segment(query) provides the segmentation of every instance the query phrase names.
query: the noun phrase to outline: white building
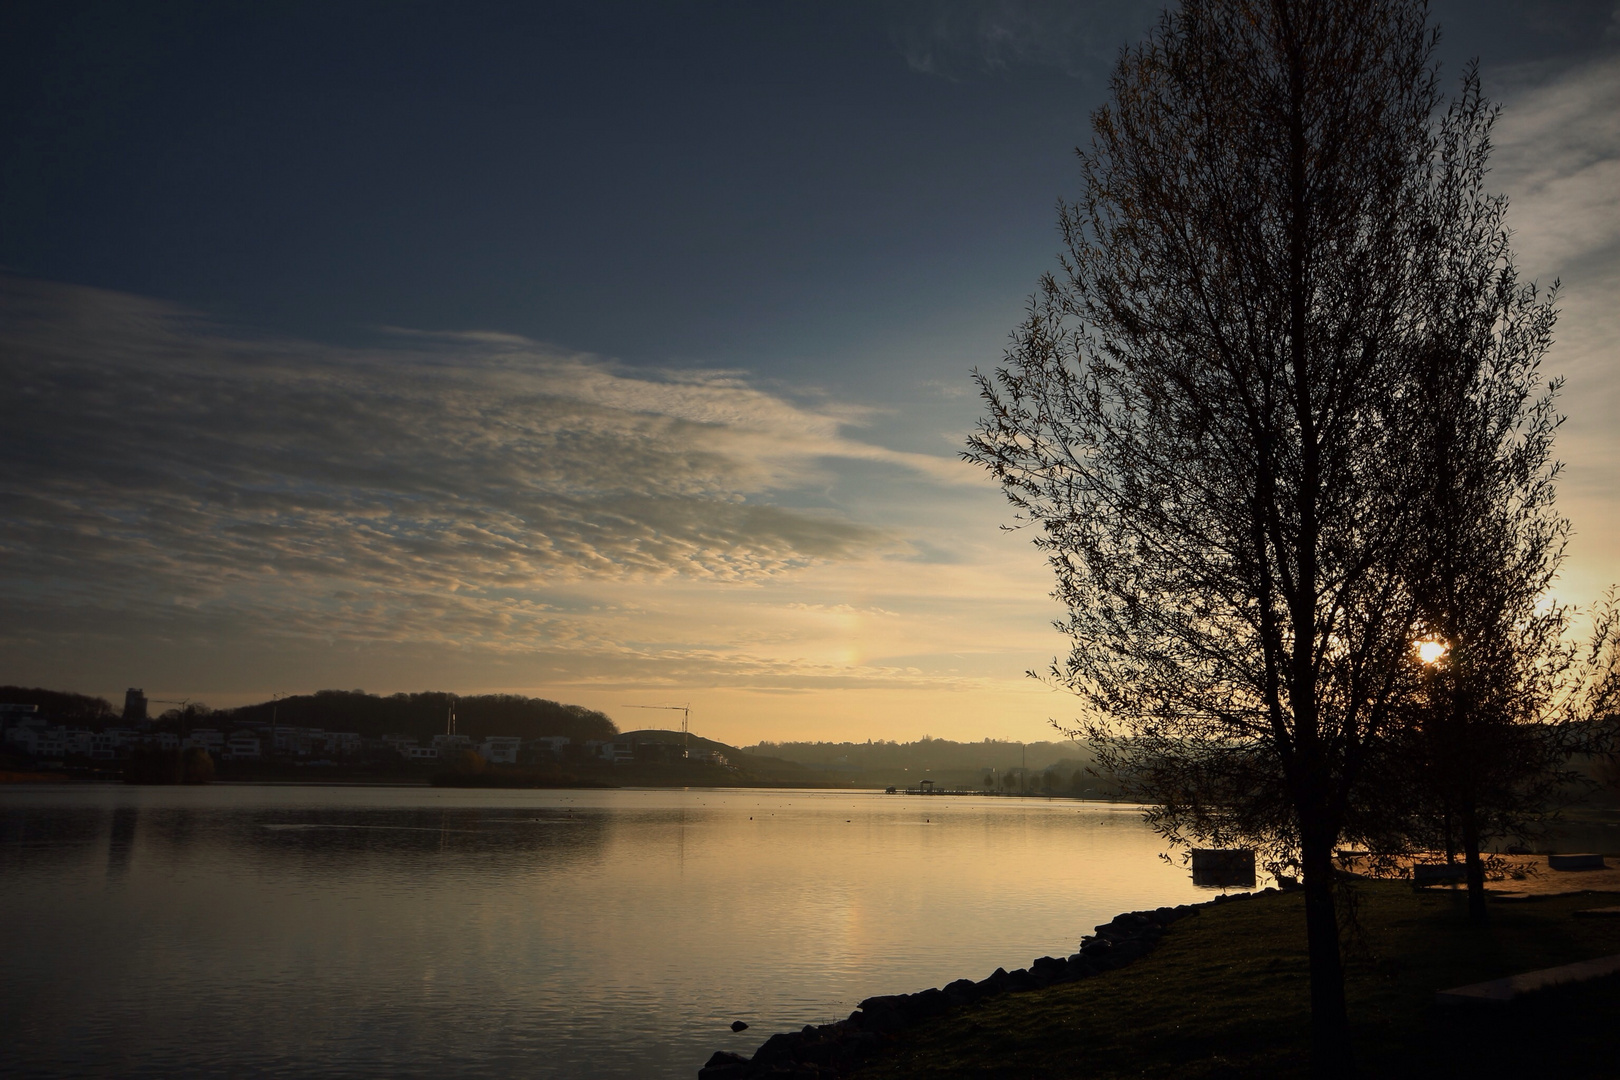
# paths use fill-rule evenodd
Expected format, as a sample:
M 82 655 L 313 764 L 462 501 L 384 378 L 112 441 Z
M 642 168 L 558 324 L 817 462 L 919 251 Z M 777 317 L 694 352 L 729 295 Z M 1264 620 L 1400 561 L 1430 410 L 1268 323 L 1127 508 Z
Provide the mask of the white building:
M 66 743 L 64 737 L 64 729 L 59 726 L 54 726 L 40 729 L 34 740 L 33 751 L 34 756 L 44 758 L 61 758 L 66 752 Z
M 537 737 L 529 740 L 530 744 L 550 754 L 559 754 L 563 747 L 570 745 L 570 738 L 562 736 L 547 736 L 543 737 Z M 588 750 L 591 744 L 586 743 Z
M 63 752 L 67 754 L 82 755 L 88 756 L 92 752 L 93 733 L 87 729 L 77 728 L 60 728 L 63 747 Z
M 89 756 L 97 760 L 113 760 L 126 755 L 132 733 L 121 729 L 107 729 L 101 732 L 92 734 Z
M 522 741 L 520 737 L 504 736 L 488 736 L 477 748 L 477 752 L 488 762 L 496 764 L 516 764 Z
M 60 755 L 62 743 L 60 735 L 61 729 L 47 726 L 43 724 L 18 724 L 7 731 L 5 735 L 6 741 L 25 754 L 36 757 L 47 753 L 46 747 L 54 745 L 56 754 Z
M 181 744 L 182 749 L 201 748 L 213 755 L 223 753 L 226 740 L 223 733 L 215 729 L 195 729 L 188 734 Z
M 363 747 L 363 739 L 358 733 L 350 732 L 333 732 L 326 735 L 326 753 L 344 756 L 351 756 L 358 755 Z
M 249 731 L 237 731 L 231 735 L 224 748 L 224 755 L 233 760 L 256 760 L 261 757 L 262 749 L 260 739 Z
M 633 760 L 635 755 L 634 744 L 596 740 L 589 740 L 584 743 L 589 756 L 598 757 L 609 762 L 615 763 Z
M 437 747 L 405 746 L 400 749 L 406 759 L 414 762 L 436 760 L 439 756 L 439 751 Z
M 313 753 L 326 751 L 328 736 L 324 729 L 303 727 L 280 726 L 275 729 L 274 738 L 274 749 L 278 755 L 284 754 L 292 756 L 308 756 Z

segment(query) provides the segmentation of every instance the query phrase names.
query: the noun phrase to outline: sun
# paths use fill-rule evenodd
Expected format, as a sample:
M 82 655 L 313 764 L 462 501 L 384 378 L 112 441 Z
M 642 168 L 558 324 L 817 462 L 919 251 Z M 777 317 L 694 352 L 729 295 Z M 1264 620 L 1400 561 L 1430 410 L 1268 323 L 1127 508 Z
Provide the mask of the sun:
M 1449 647 L 1446 643 L 1436 640 L 1425 640 L 1417 643 L 1417 648 L 1421 662 L 1428 665 L 1434 665 L 1447 654 Z

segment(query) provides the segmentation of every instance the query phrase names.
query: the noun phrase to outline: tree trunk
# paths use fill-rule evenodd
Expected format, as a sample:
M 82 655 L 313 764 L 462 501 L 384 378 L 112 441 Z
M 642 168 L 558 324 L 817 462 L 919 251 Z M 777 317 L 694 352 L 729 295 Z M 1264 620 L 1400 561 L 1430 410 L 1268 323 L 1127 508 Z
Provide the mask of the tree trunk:
M 1488 916 L 1485 896 L 1483 863 L 1480 852 L 1480 838 L 1478 824 L 1472 806 L 1464 806 L 1462 826 L 1462 839 L 1464 847 L 1469 919 L 1475 922 L 1487 922 Z
M 1348 1077 L 1351 1073 L 1351 1060 L 1336 909 L 1331 837 L 1306 837 L 1302 844 L 1303 880 L 1310 979 L 1313 1074 L 1320 1078 Z

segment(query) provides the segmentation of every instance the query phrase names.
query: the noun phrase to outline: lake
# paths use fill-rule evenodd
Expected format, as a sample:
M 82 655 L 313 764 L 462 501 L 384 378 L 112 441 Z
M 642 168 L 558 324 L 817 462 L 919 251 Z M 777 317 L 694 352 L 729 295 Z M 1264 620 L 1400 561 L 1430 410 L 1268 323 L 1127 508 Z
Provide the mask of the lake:
M 189 788 L 68 786 L 0 788 L 0 1038 L 7 1076 L 690 1078 L 716 1048 L 749 1053 L 772 1033 L 845 1017 L 867 995 L 914 991 L 1075 951 L 1081 935 L 1121 911 L 1206 899 L 1131 807 L 1069 801 L 778 790 L 461 791 L 421 787 L 218 785 Z

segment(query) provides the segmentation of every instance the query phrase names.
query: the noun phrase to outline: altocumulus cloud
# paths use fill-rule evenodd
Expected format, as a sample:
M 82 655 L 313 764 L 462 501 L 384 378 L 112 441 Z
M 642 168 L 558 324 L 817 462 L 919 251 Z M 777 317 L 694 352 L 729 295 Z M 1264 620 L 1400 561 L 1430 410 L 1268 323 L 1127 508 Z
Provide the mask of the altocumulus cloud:
M 348 349 L 229 333 L 192 314 L 138 297 L 8 278 L 0 281 L 0 338 L 9 382 L 0 409 L 5 432 L 0 493 L 0 545 L 7 567 L 0 595 L 12 613 L 9 634 L 73 633 L 138 616 L 224 625 L 245 619 L 293 635 L 523 647 L 539 636 L 564 648 L 580 624 L 560 614 L 553 588 L 600 579 L 760 583 L 818 562 L 878 557 L 905 547 L 882 530 L 836 515 L 777 506 L 774 496 L 821 483 L 837 459 L 875 461 L 947 485 L 969 479 L 955 462 L 886 450 L 843 435 L 856 411 L 801 405 L 753 387 L 735 373 L 636 371 L 505 335 L 394 333 L 392 348 Z
M 1573 519 L 1577 530 L 1560 588 L 1572 602 L 1590 603 L 1615 576 L 1620 560 L 1620 429 L 1613 420 L 1620 407 L 1620 189 L 1620 55 L 1612 52 L 1577 66 L 1535 65 L 1503 73 L 1505 109 L 1495 133 L 1494 180 L 1511 198 L 1509 220 L 1524 271 L 1544 284 L 1561 277 L 1560 317 L 1549 370 L 1569 377 L 1560 405 L 1569 417 L 1558 450 L 1568 463 L 1559 506 Z

